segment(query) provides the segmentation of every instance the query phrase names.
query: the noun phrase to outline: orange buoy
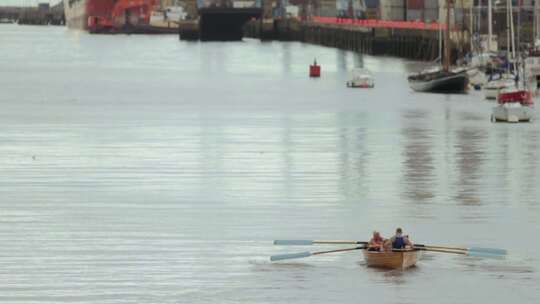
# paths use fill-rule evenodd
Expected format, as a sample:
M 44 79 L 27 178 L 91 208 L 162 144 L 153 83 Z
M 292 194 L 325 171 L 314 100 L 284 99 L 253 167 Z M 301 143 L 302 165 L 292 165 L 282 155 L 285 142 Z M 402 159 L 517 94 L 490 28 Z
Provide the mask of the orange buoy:
M 311 66 L 310 64 L 309 72 L 309 76 L 312 77 L 320 77 L 321 69 L 320 65 L 317 64 L 316 59 L 314 59 L 314 62 Z

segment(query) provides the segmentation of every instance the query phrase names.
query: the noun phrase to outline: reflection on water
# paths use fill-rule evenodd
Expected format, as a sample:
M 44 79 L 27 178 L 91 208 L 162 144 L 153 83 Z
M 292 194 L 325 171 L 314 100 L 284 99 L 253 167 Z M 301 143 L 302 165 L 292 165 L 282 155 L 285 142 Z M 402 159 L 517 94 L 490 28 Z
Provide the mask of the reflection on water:
M 419 125 L 419 121 L 427 119 L 428 113 L 425 111 L 414 110 L 405 112 L 404 115 L 405 125 L 402 130 L 404 141 L 404 183 L 407 187 L 405 195 L 413 201 L 418 202 L 432 199 L 434 195 L 433 191 L 434 183 L 433 168 L 433 158 L 431 154 L 434 144 L 430 130 L 423 126 Z
M 366 185 L 368 184 L 367 175 L 365 171 L 365 164 L 367 160 L 368 153 L 367 146 L 368 139 L 366 130 L 362 127 L 355 127 L 355 125 L 365 119 L 365 115 L 346 113 L 339 113 L 336 118 L 340 123 L 338 149 L 343 152 L 340 153 L 339 166 L 337 169 L 340 175 L 340 179 L 339 188 L 342 195 L 347 199 L 353 199 L 358 196 L 367 191 Z
M 485 156 L 484 147 L 486 146 L 487 132 L 482 129 L 468 127 L 456 131 L 456 155 L 455 157 L 459 173 L 456 188 L 458 192 L 454 199 L 465 204 L 480 204 L 480 199 L 477 192 L 479 186 L 479 181 L 482 177 L 481 167 Z
M 510 125 L 489 123 L 492 105 L 476 93 L 446 96 L 414 93 L 407 86 L 405 74 L 421 64 L 388 57 L 379 58 L 300 43 L 262 43 L 252 40 L 236 43 L 190 43 L 178 41 L 177 36 L 103 35 L 75 34 L 62 28 L 1 26 L 0 33 L 3 54 L 0 58 L 0 104 L 0 240 L 4 245 L 0 257 L 0 302 L 179 303 L 298 303 L 484 303 L 488 293 L 491 303 L 536 303 L 540 246 L 534 241 L 540 233 L 539 123 Z M 432 253 L 420 260 L 416 268 L 405 271 L 383 271 L 365 267 L 359 251 L 270 264 L 268 256 L 276 253 L 327 250 L 335 246 L 272 246 L 272 239 L 366 239 L 375 228 L 387 236 L 400 225 L 419 243 L 509 248 L 511 255 L 507 260 L 483 260 Z M 377 86 L 369 90 L 346 89 L 347 72 L 358 65 L 373 70 Z M 324 66 L 321 79 L 308 79 L 307 68 L 315 57 Z

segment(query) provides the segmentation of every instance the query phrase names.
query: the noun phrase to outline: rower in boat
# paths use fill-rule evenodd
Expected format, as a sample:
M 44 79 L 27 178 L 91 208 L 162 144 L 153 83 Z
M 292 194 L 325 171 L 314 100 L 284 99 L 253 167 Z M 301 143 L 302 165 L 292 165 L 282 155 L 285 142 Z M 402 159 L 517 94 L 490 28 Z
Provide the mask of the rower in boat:
M 383 247 L 383 244 L 385 240 L 380 234 L 378 231 L 373 231 L 373 234 L 371 239 L 368 243 L 368 247 L 367 250 L 370 251 L 382 251 Z
M 411 243 L 408 237 L 408 236 L 403 235 L 402 229 L 397 227 L 395 235 L 390 239 L 391 246 L 392 244 L 392 249 L 401 249 L 412 248 L 412 241 Z

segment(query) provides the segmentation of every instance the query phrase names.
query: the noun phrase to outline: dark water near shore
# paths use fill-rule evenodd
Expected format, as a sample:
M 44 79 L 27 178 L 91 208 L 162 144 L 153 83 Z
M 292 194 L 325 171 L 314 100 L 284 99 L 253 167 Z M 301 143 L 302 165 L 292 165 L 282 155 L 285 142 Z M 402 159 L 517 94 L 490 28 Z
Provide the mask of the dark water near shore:
M 489 123 L 493 103 L 483 100 L 481 92 L 450 96 L 413 93 L 407 86 L 405 74 L 421 67 L 416 63 L 393 58 L 358 56 L 350 52 L 296 43 L 261 43 L 253 39 L 237 43 L 185 43 L 173 36 L 96 36 L 61 28 L 2 25 L 0 33 L 0 302 L 13 303 L 482 303 L 538 303 L 539 283 L 540 188 L 540 125 L 536 123 L 513 125 Z M 359 253 L 345 253 L 272 264 L 268 260 L 269 254 L 303 251 L 307 248 L 277 248 L 272 245 L 273 238 L 366 239 L 374 228 L 387 235 L 400 225 L 419 243 L 501 247 L 511 250 L 506 260 L 488 260 L 427 253 L 414 269 L 406 271 L 383 271 L 366 268 Z M 363 65 L 375 72 L 377 86 L 371 90 L 345 89 L 348 69 Z M 316 57 L 324 72 L 321 79 L 307 79 L 307 65 Z

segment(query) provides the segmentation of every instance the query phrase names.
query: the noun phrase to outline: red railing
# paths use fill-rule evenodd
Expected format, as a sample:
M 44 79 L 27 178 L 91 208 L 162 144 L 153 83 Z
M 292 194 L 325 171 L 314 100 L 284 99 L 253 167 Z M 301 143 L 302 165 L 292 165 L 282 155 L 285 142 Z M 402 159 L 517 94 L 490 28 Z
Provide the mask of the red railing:
M 446 29 L 446 24 L 442 23 L 440 24 L 437 22 L 427 23 L 419 21 L 399 21 L 389 20 L 367 19 L 361 19 L 341 18 L 329 17 L 313 16 L 313 22 L 320 23 L 345 24 L 349 24 L 362 27 L 381 28 L 408 29 L 433 30 Z

